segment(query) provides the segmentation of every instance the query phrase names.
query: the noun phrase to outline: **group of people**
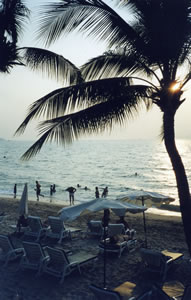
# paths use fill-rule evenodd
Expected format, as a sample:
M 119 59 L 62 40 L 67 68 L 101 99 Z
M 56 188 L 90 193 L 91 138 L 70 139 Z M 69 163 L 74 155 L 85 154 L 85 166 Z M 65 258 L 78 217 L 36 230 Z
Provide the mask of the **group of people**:
M 105 187 L 103 190 L 102 195 L 101 193 L 101 197 L 105 198 L 106 196 L 107 198 L 108 192 L 108 187 Z M 96 198 L 100 198 L 100 193 L 98 187 L 95 187 L 95 196 Z
M 51 184 L 50 187 L 50 196 L 51 196 L 56 192 L 56 188 L 55 184 Z
M 76 188 L 72 186 L 71 186 L 64 190 L 69 192 L 69 197 L 70 205 L 74 205 L 74 195 L 76 191 Z M 38 200 L 39 202 L 39 196 L 44 197 L 43 193 L 42 195 L 41 192 L 41 186 L 39 182 L 40 181 L 36 181 L 36 186 L 34 190 L 36 191 L 37 202 Z M 56 186 L 55 184 L 51 184 L 50 187 L 50 196 L 52 196 L 56 191 Z M 102 197 L 104 198 L 107 197 L 108 193 L 108 187 L 106 186 L 103 190 L 101 196 Z M 98 187 L 95 187 L 95 196 L 96 198 L 100 198 L 100 192 Z M 17 184 L 14 184 L 13 192 L 14 194 L 14 198 L 16 198 L 17 192 Z M 84 188 L 85 192 L 86 191 L 90 190 L 86 185 Z M 77 186 L 77 188 L 79 188 L 81 187 L 78 183 Z

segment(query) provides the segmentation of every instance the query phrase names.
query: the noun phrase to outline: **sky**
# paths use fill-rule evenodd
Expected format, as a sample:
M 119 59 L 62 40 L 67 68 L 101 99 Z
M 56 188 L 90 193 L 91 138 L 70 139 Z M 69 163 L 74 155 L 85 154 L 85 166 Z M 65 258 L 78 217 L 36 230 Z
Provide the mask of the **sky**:
M 38 137 L 36 127 L 38 123 L 34 122 L 29 125 L 24 134 L 18 137 L 14 137 L 14 133 L 25 118 L 28 108 L 33 102 L 55 89 L 62 86 L 52 79 L 48 79 L 39 73 L 33 72 L 24 67 L 17 66 L 11 70 L 11 74 L 0 74 L 0 125 L 0 138 L 26 140 L 34 140 Z M 114 139 L 159 139 L 159 135 L 161 130 L 162 120 L 162 114 L 156 106 L 151 111 L 147 112 L 143 109 L 136 118 L 128 122 L 125 127 L 121 128 L 116 127 L 111 133 L 107 133 L 101 136 L 95 138 Z M 72 34 L 68 36 L 61 38 L 50 50 L 62 55 L 78 66 L 81 65 L 91 58 L 101 54 L 106 50 L 106 45 L 102 42 L 93 41 L 92 39 L 86 38 L 80 34 Z M 186 139 L 191 138 L 190 123 L 190 112 L 191 104 L 190 99 L 191 95 L 188 90 L 185 95 L 187 99 L 177 113 L 175 121 L 176 137 Z M 33 18 L 38 10 L 37 7 L 41 4 L 49 2 L 45 0 L 26 0 L 25 3 L 33 12 L 32 23 L 28 24 L 21 42 L 18 46 L 28 46 L 43 47 L 43 44 L 37 43 L 34 32 L 36 28 L 34 24 L 36 24 Z

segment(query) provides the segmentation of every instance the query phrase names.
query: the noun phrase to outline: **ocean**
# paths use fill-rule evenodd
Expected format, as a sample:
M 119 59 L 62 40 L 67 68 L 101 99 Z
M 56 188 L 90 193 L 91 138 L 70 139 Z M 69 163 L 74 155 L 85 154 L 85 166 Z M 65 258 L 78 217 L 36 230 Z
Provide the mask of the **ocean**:
M 65 147 L 53 143 L 45 145 L 37 156 L 28 161 L 21 161 L 20 157 L 30 146 L 34 142 L 9 140 L 0 139 L 0 195 L 13 196 L 13 189 L 15 182 L 17 185 L 17 199 L 21 196 L 24 187 L 24 183 L 28 183 L 29 199 L 36 200 L 35 187 L 35 181 L 38 180 L 41 185 L 41 191 L 45 198 L 39 199 L 43 201 L 68 203 L 68 192 L 64 191 L 70 186 L 74 186 L 77 190 L 75 194 L 75 204 L 95 198 L 95 186 L 99 187 L 100 193 L 107 185 L 109 190 L 108 197 L 115 199 L 126 195 L 127 188 L 142 189 L 148 191 L 157 192 L 175 198 L 174 204 L 178 204 L 178 199 L 175 178 L 170 161 L 167 154 L 163 143 L 158 140 L 79 140 Z M 191 140 L 177 140 L 177 147 L 182 157 L 186 170 L 189 182 L 191 184 Z M 56 184 L 56 193 L 50 196 L 50 184 Z M 78 183 L 81 188 L 76 188 Z M 86 191 L 84 187 L 88 188 Z

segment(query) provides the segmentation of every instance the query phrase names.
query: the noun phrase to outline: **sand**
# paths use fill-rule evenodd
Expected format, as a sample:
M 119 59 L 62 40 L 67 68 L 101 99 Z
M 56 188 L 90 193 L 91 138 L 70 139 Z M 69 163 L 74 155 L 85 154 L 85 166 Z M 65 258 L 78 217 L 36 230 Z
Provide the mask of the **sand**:
M 16 299 L 33 300 L 71 300 L 94 299 L 88 285 L 93 284 L 103 287 L 103 255 L 99 255 L 95 266 L 90 264 L 83 267 L 81 275 L 76 271 L 67 277 L 61 286 L 58 279 L 47 274 L 43 274 L 39 277 L 35 277 L 35 272 L 31 270 L 24 271 L 19 269 L 19 260 L 9 263 L 6 269 L 1 262 L 0 283 L 0 300 L 12 300 Z M 178 280 L 185 285 L 191 282 L 191 265 L 184 236 L 181 218 L 169 216 L 159 216 L 146 213 L 147 234 L 148 240 L 148 247 L 160 250 L 168 249 L 169 251 L 180 252 L 184 254 L 184 259 L 176 263 L 174 271 L 169 274 L 167 280 Z M 128 214 L 127 220 L 130 226 L 136 230 L 137 234 L 138 246 L 135 252 L 130 253 L 124 252 L 120 259 L 114 254 L 107 256 L 106 271 L 106 286 L 111 289 L 116 287 L 127 280 L 136 283 L 145 280 L 144 269 L 140 256 L 139 248 L 144 240 L 143 219 L 141 214 Z M 9 234 L 13 240 L 18 245 L 22 245 L 22 238 L 17 238 L 11 225 L 15 225 L 18 217 L 18 206 L 19 200 L 10 198 L 0 198 L 0 213 L 4 212 L 7 216 L 0 225 L 0 234 Z M 87 237 L 83 234 L 76 237 L 72 241 L 66 240 L 63 241 L 63 248 L 75 252 L 84 249 L 91 253 L 98 253 L 98 239 Z M 56 216 L 62 207 L 61 205 L 50 203 L 45 203 L 29 201 L 29 214 L 41 217 L 42 221 L 46 220 L 48 216 Z M 71 223 L 66 223 L 67 225 L 79 227 L 85 232 L 87 227 L 86 222 L 91 219 L 98 220 L 102 218 L 103 212 L 85 215 L 80 217 Z M 111 221 L 113 224 L 117 220 L 116 216 L 112 214 Z M 41 242 L 44 246 L 48 240 L 42 240 Z M 22 298 L 17 298 L 17 294 L 22 295 Z

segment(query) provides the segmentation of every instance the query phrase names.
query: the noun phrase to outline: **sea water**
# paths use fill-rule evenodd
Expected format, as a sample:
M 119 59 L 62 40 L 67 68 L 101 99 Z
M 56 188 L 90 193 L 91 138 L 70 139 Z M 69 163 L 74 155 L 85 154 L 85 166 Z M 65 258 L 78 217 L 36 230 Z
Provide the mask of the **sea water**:
M 15 182 L 17 185 L 17 199 L 21 196 L 24 187 L 24 183 L 28 183 L 29 200 L 36 200 L 35 187 L 35 181 L 38 180 L 41 185 L 41 191 L 44 197 L 39 200 L 56 202 L 60 201 L 64 204 L 68 203 L 68 196 L 67 187 L 72 186 L 76 187 L 75 200 L 75 204 L 85 201 L 90 200 L 95 198 L 95 188 L 97 185 L 101 193 L 104 187 L 108 186 L 110 199 L 115 199 L 126 195 L 127 188 L 142 189 L 148 191 L 157 192 L 175 198 L 175 202 L 178 206 L 178 200 L 175 176 L 168 156 L 165 149 L 163 142 L 156 140 L 83 140 L 77 141 L 65 147 L 53 143 L 44 145 L 40 153 L 28 161 L 21 161 L 20 159 L 23 153 L 31 146 L 33 142 L 25 141 L 6 140 L 0 139 L 0 195 L 13 196 L 13 189 Z M 177 140 L 177 147 L 180 153 L 184 163 L 189 182 L 191 184 L 191 140 Z M 50 184 L 56 184 L 56 193 L 50 196 Z M 76 188 L 78 183 L 81 188 Z

